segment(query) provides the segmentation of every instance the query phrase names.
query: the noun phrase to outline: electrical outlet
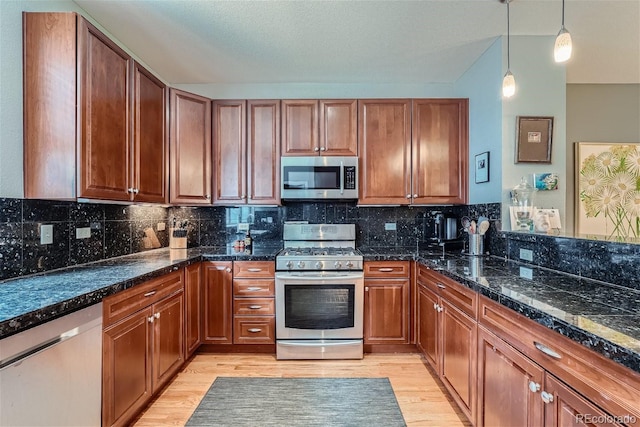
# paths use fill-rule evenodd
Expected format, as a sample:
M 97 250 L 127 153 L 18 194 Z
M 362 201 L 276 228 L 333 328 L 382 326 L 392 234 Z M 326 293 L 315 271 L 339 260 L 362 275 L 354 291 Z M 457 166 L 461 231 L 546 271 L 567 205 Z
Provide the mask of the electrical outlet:
M 249 223 L 238 223 L 237 230 L 239 232 L 244 231 L 248 231 L 249 229 Z
M 79 228 L 76 228 L 76 239 L 83 239 L 90 238 L 91 236 L 91 228 L 89 227 L 83 227 Z
M 527 278 L 525 279 L 533 280 L 533 270 L 529 268 L 520 266 L 520 277 Z
M 158 223 L 157 224 L 157 230 L 160 231 L 164 231 L 166 226 L 164 222 L 160 222 Z
M 396 228 L 396 224 L 395 222 L 393 223 L 385 223 L 385 230 L 388 231 L 394 231 L 398 228 Z
M 53 224 L 48 224 L 46 225 L 44 224 L 40 226 L 40 244 L 44 245 L 53 243 Z
M 533 251 L 528 249 L 523 249 L 521 248 L 519 252 L 519 255 L 520 259 L 531 262 L 533 262 Z

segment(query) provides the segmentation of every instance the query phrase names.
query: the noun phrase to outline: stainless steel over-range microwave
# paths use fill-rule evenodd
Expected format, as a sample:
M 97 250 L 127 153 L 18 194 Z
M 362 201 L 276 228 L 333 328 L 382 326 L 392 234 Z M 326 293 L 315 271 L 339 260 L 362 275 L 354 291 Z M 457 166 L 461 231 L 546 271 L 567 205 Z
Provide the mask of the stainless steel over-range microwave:
M 281 199 L 358 199 L 358 157 L 334 156 L 310 156 L 308 157 L 281 157 Z

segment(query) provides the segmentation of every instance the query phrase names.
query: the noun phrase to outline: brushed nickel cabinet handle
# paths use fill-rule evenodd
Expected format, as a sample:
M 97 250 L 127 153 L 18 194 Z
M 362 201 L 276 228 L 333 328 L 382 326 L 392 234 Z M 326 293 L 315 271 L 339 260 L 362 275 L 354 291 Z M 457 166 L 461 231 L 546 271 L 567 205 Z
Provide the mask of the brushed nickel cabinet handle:
M 260 272 L 263 270 L 260 268 L 248 268 L 247 271 L 250 272 Z
M 392 272 L 393 270 L 393 268 L 389 268 L 388 267 L 384 268 L 379 268 L 378 271 L 383 272 Z
M 540 384 L 533 381 L 530 381 L 529 383 L 529 387 L 530 391 L 534 393 L 539 391 L 541 390 L 541 386 Z
M 561 359 L 562 357 L 559 353 L 550 348 L 545 345 L 538 342 L 534 341 L 534 345 L 538 350 L 547 355 L 553 358 L 557 359 Z
M 262 331 L 262 329 L 260 328 L 252 328 L 248 329 L 248 332 L 253 333 L 258 333 Z
M 542 391 L 541 394 L 541 398 L 545 404 L 547 404 L 553 402 L 554 400 L 553 394 L 549 393 L 545 391 Z
M 445 285 L 439 282 L 436 284 L 438 288 L 443 289 L 447 288 L 446 287 Z
M 158 312 L 154 314 L 154 317 L 157 319 L 159 319 L 161 315 L 161 314 L 162 313 Z
M 249 291 L 253 292 L 262 290 L 264 288 L 258 287 L 247 287 L 246 290 Z
M 157 290 L 153 290 L 148 292 L 143 295 L 145 297 L 149 297 L 155 295 L 157 292 Z
M 262 308 L 262 306 L 260 305 L 252 305 L 247 307 L 252 310 L 257 310 Z
M 152 315 L 153 316 L 149 316 L 147 319 L 149 323 L 153 323 L 154 321 L 154 316 Z

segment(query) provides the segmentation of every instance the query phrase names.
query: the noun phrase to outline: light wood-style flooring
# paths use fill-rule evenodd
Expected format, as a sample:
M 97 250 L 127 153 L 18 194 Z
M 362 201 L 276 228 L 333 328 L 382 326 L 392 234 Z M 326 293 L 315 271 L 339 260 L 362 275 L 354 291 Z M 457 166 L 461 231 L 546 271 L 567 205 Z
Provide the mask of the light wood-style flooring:
M 389 377 L 403 415 L 408 426 L 436 426 L 441 427 L 470 426 L 467 419 L 463 416 L 442 389 L 442 385 L 425 365 L 419 353 L 403 354 L 366 354 L 363 360 L 313 361 L 277 361 L 275 355 L 257 354 L 196 354 L 185 367 L 138 418 L 134 425 L 138 427 L 184 426 L 206 392 L 217 376 L 247 377 Z

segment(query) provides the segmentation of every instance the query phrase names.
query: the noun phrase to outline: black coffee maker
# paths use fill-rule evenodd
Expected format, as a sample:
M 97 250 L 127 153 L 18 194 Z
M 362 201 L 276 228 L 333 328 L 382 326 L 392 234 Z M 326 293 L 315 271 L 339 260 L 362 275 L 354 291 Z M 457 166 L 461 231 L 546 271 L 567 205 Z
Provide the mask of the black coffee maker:
M 435 215 L 435 232 L 436 238 L 439 242 L 450 241 L 458 239 L 458 221 L 456 217 L 438 212 Z

